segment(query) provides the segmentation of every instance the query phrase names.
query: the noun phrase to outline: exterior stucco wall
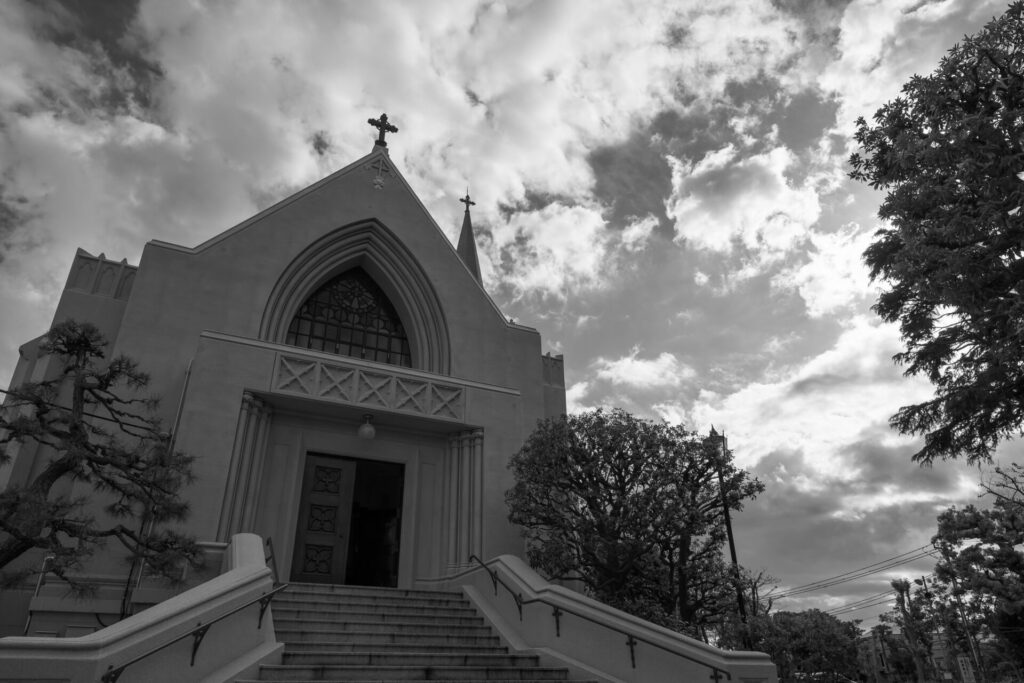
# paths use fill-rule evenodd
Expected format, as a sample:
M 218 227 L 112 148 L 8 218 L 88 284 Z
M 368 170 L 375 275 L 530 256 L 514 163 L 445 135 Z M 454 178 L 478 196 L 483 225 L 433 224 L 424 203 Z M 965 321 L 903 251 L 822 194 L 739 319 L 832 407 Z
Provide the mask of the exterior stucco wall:
M 402 180 L 392 175 L 381 190 L 372 189 L 372 176 L 364 159 L 192 251 L 154 242 L 146 245 L 118 341 L 118 348 L 155 364 L 149 369 L 158 385 L 172 389 L 179 381 L 194 350 L 199 332 L 209 330 L 258 339 L 263 314 L 278 278 L 304 249 L 325 235 L 373 220 L 391 233 L 415 256 L 430 282 L 443 311 L 450 338 L 450 374 L 456 377 L 532 390 L 541 388 L 540 338 L 536 331 L 506 322 L 454 252 L 452 246 Z M 525 399 L 543 413 L 540 394 Z M 391 283 L 378 282 L 387 292 Z

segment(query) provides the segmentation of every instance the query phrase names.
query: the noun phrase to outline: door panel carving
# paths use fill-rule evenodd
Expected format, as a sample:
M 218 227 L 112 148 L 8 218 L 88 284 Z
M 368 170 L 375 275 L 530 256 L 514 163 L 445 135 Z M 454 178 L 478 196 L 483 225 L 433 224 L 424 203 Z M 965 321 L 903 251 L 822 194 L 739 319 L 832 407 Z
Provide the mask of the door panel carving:
M 356 468 L 356 461 L 309 454 L 306 460 L 292 568 L 292 580 L 341 584 L 345 582 Z

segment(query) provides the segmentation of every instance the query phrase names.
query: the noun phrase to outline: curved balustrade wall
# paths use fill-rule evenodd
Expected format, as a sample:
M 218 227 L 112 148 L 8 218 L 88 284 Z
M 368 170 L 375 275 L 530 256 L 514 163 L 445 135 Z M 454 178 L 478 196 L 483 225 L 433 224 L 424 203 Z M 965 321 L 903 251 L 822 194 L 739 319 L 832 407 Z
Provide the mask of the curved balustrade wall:
M 32 681 L 79 683 L 96 683 L 104 679 L 115 680 L 115 670 L 128 664 L 121 680 L 154 683 L 189 681 L 225 681 L 256 669 L 258 664 L 279 661 L 283 645 L 276 642 L 270 610 L 262 611 L 259 599 L 274 590 L 271 572 L 267 567 L 261 538 L 254 534 L 238 534 L 233 537 L 225 558 L 227 571 L 219 576 L 122 621 L 89 635 L 72 638 L 10 637 L 0 639 L 0 679 L 28 683 Z M 190 634 L 198 625 L 210 625 L 198 640 Z M 155 650 L 152 654 L 138 661 L 134 659 Z
M 658 626 L 598 602 L 569 589 L 547 582 L 517 557 L 504 555 L 442 580 L 419 582 L 424 587 L 463 588 L 509 644 L 518 649 L 534 649 L 589 677 L 597 677 L 607 681 L 636 681 L 646 683 L 677 683 L 681 680 L 710 680 L 740 683 L 778 683 L 776 667 L 765 653 L 725 651 Z

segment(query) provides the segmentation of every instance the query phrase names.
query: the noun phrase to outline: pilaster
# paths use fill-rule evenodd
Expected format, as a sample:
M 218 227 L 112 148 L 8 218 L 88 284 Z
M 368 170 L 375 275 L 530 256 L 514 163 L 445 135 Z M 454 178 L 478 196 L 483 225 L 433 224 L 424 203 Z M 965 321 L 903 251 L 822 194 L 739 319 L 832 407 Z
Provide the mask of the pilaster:
M 483 430 L 468 430 L 451 434 L 448 443 L 448 451 L 445 461 L 445 510 L 447 549 L 447 561 L 449 572 L 469 566 L 470 555 L 479 555 L 482 548 L 482 526 L 480 520 L 482 509 L 482 472 Z
M 272 411 L 265 401 L 249 391 L 245 391 L 242 398 L 233 446 L 217 534 L 217 540 L 228 541 L 234 534 L 251 531 L 254 525 L 259 491 L 261 487 L 265 453 Z

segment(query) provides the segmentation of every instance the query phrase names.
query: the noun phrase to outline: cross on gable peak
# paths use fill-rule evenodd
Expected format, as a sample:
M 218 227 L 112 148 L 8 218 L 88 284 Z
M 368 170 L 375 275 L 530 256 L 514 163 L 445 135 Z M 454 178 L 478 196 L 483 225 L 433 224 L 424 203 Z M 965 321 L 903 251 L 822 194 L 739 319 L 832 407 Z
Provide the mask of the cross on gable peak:
M 395 126 L 389 123 L 386 113 L 382 113 L 378 120 L 371 118 L 367 120 L 368 124 L 378 129 L 379 133 L 374 145 L 386 148 L 388 143 L 384 140 L 387 132 L 397 133 L 399 129 Z

